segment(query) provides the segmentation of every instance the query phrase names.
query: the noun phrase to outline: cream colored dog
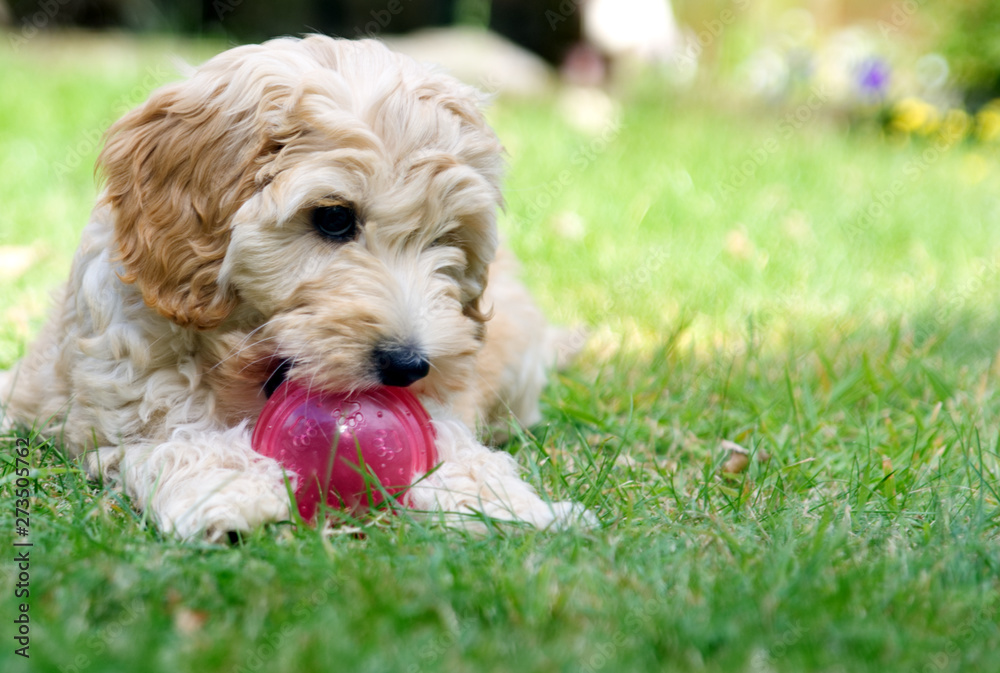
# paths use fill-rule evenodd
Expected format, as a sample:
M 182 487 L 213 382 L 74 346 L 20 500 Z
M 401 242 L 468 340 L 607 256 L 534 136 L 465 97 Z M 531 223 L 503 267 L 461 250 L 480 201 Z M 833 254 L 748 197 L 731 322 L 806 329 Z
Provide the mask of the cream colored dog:
M 471 512 L 547 527 L 590 515 L 571 503 L 545 503 L 521 477 L 512 456 L 483 447 L 472 430 L 509 410 L 526 424 L 537 420 L 537 397 L 554 354 L 552 333 L 505 260 L 493 264 L 497 249 L 496 213 L 501 201 L 501 146 L 478 109 L 478 92 L 371 41 L 352 42 L 314 36 L 235 48 L 210 60 L 186 81 L 162 88 L 111 128 L 98 165 L 107 180 L 51 319 L 19 367 L 0 375 L 0 395 L 9 421 L 38 425 L 86 461 L 89 470 L 119 484 L 163 528 L 185 538 L 204 535 L 211 539 L 289 517 L 290 504 L 281 466 L 251 450 L 250 434 L 270 388 L 283 376 L 339 392 L 381 385 L 411 386 L 434 418 L 441 467 L 410 490 L 415 508 L 443 513 L 450 521 L 475 520 Z

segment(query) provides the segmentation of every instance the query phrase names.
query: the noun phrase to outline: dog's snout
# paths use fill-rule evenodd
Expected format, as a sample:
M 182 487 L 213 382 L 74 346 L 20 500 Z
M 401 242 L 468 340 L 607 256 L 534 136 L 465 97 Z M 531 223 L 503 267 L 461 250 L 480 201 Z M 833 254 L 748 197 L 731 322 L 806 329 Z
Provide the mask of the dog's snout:
M 386 344 L 376 347 L 374 353 L 375 366 L 381 383 L 388 386 L 406 387 L 428 375 L 430 366 L 428 360 L 420 350 L 414 347 L 405 345 Z

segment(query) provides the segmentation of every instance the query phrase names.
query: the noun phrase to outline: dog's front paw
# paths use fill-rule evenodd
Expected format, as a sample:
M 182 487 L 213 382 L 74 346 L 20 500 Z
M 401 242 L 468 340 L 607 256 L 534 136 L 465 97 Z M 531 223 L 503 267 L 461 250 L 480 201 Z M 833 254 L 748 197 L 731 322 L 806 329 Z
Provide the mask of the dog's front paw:
M 548 504 L 551 510 L 552 518 L 547 527 L 556 530 L 561 530 L 576 527 L 588 529 L 599 527 L 600 523 L 595 514 L 579 503 L 570 501 L 562 501 Z
M 565 530 L 575 528 L 594 528 L 600 526 L 596 516 L 579 503 L 568 501 L 551 503 L 535 497 L 532 502 L 520 502 L 515 509 L 504 503 L 491 503 L 480 511 L 492 519 L 516 521 L 527 523 L 540 530 Z
M 217 486 L 187 497 L 170 499 L 165 507 L 153 507 L 159 514 L 161 526 L 165 532 L 172 533 L 183 539 L 195 539 L 202 537 L 211 542 L 225 541 L 232 532 L 248 532 L 266 523 L 290 519 L 290 500 L 283 484 L 246 476 L 236 476 Z

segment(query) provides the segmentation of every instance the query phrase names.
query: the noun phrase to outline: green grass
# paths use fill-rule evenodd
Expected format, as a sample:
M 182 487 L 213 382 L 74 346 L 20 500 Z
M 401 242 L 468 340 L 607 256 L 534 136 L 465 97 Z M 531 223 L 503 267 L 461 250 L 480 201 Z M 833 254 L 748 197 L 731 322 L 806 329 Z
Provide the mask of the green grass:
M 270 528 L 233 547 L 184 544 L 161 537 L 122 496 L 88 481 L 49 444 L 32 437 L 31 665 L 13 656 L 14 525 L 11 467 L 0 480 L 0 530 L 3 538 L 0 669 L 43 671 L 427 671 L 450 670 L 545 671 L 996 671 L 1000 617 L 1000 461 L 1000 318 L 1000 162 L 995 148 L 960 145 L 927 162 L 925 144 L 891 145 L 871 131 L 842 129 L 823 113 L 785 139 L 773 111 L 726 112 L 718 107 L 650 89 L 623 103 L 621 123 L 599 141 L 567 124 L 556 101 L 501 103 L 490 113 L 511 154 L 505 232 L 541 302 L 556 321 L 589 324 L 593 337 L 579 360 L 544 394 L 545 422 L 507 445 L 546 494 L 587 502 L 604 524 L 591 532 L 540 533 L 504 527 L 482 538 L 442 530 L 403 516 L 363 523 L 363 533 Z M 96 145 L 75 169 L 57 176 L 54 168 L 89 130 L 107 124 L 121 100 L 141 101 L 147 68 L 167 65 L 165 44 L 139 50 L 121 42 L 107 53 L 65 45 L 44 57 L 40 44 L 0 60 L 0 245 L 36 246 L 38 259 L 27 272 L 0 284 L 0 367 L 12 364 L 44 317 L 47 294 L 64 275 L 95 191 L 90 171 Z M 737 441 L 756 455 L 743 475 L 722 476 L 722 440 Z M 862 218 L 874 196 L 890 192 L 878 218 Z M 733 167 L 746 163 L 751 176 L 730 190 Z M 14 442 L 2 439 L 2 455 L 10 461 Z

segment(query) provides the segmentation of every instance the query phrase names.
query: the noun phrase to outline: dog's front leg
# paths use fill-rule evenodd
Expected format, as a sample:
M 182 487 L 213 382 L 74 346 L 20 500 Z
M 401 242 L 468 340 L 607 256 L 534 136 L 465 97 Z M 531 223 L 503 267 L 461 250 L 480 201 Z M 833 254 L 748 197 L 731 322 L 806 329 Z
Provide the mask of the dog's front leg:
M 410 491 L 411 502 L 416 509 L 442 513 L 448 523 L 456 523 L 468 528 L 480 528 L 481 520 L 477 514 L 491 519 L 526 522 L 538 528 L 561 527 L 577 523 L 589 526 L 596 525 L 597 519 L 577 502 L 546 502 L 519 475 L 519 466 L 511 455 L 505 452 L 492 450 L 480 443 L 464 423 L 452 420 L 435 420 L 439 465 L 432 473 L 414 485 Z
M 250 444 L 250 431 L 245 424 L 234 428 L 213 430 L 184 428 L 172 431 L 169 441 L 104 448 L 86 454 L 89 472 L 120 482 L 136 505 L 147 511 L 162 531 L 187 539 L 204 537 L 211 541 L 223 540 L 230 532 L 251 530 L 265 523 L 289 519 L 290 502 L 282 468 L 277 462 L 254 452 Z

